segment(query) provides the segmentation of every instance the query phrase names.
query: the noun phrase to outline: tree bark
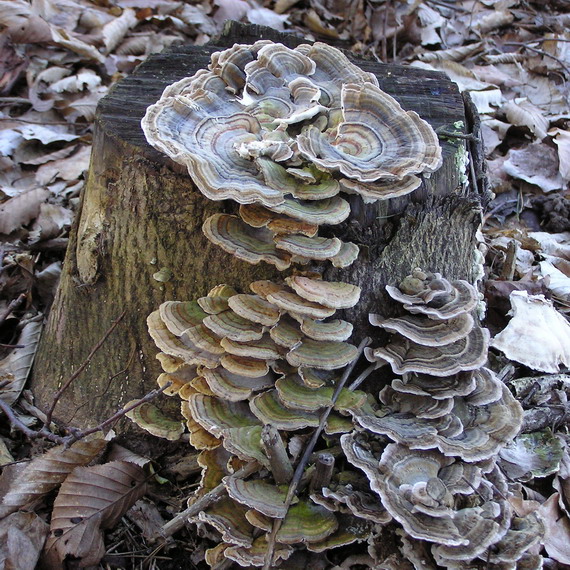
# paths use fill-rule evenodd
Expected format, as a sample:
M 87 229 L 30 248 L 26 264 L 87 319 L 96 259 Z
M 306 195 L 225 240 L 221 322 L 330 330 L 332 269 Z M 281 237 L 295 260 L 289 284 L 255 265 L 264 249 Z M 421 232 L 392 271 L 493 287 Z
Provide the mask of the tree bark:
M 66 257 L 63 274 L 36 359 L 32 387 L 41 408 L 48 408 L 58 387 L 79 367 L 116 318 L 126 311 L 122 321 L 59 401 L 54 417 L 84 427 L 96 425 L 133 398 L 140 397 L 153 388 L 160 369 L 155 357 L 157 350 L 147 334 L 145 317 L 167 299 L 187 300 L 201 297 L 217 283 L 227 283 L 245 292 L 252 280 L 276 277 L 280 273 L 265 263 L 255 266 L 239 261 L 207 241 L 200 230 L 204 219 L 217 211 L 234 212 L 234 203 L 209 201 L 195 188 L 185 169 L 148 146 L 139 124 L 147 107 L 158 99 L 166 86 L 207 66 L 211 53 L 236 43 L 251 43 L 263 37 L 294 47 L 304 40 L 256 26 L 232 25 L 215 44 L 202 47 L 178 46 L 152 57 L 128 77 L 117 84 L 99 105 L 96 119 L 91 166 Z M 370 332 L 367 317 L 369 310 L 391 312 L 383 291 L 386 283 L 396 283 L 414 267 L 443 272 L 449 278 L 473 278 L 475 235 L 479 222 L 481 199 L 485 199 L 484 175 L 480 167 L 481 148 L 473 141 L 443 135 L 444 165 L 410 196 L 369 206 L 351 196 L 352 216 L 333 232 L 359 244 L 362 251 L 356 263 L 344 270 L 326 269 L 324 276 L 354 283 L 364 288 L 361 302 L 346 315 L 356 324 L 355 343 Z M 381 88 L 396 98 L 404 108 L 415 110 L 440 132 L 478 130 L 455 85 L 439 73 L 355 59 L 355 63 L 378 76 Z M 474 175 L 468 191 L 461 190 L 461 178 L 464 174 L 459 157 L 467 144 L 473 146 Z

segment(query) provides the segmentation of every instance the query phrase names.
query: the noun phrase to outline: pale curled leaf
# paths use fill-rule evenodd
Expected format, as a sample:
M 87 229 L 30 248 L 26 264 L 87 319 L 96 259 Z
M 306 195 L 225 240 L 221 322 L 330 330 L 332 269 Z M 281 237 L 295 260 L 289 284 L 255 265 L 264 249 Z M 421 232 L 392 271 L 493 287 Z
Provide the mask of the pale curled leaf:
M 11 485 L 0 506 L 0 517 L 3 517 L 23 507 L 28 507 L 40 500 L 46 494 L 61 484 L 72 470 L 81 465 L 86 465 L 91 461 L 102 451 L 106 444 L 105 440 L 99 439 L 78 441 L 67 449 L 62 446 L 56 446 L 41 456 L 34 459 L 29 463 L 24 471 Z
M 37 515 L 32 512 L 19 512 L 12 514 L 0 522 L 0 567 L 4 570 L 34 570 L 50 527 Z
M 110 53 L 122 41 L 129 30 L 137 25 L 138 21 L 135 10 L 131 8 L 126 8 L 123 12 L 121 16 L 112 20 L 104 26 L 102 30 L 103 40 L 105 45 L 106 53 Z
M 510 296 L 513 317 L 505 329 L 495 336 L 490 345 L 500 350 L 510 359 L 534 369 L 552 373 L 558 373 L 560 364 L 570 366 L 570 326 L 563 316 L 555 310 L 551 302 L 547 300 L 541 295 L 530 295 L 525 291 L 513 291 Z
M 27 224 L 39 214 L 41 202 L 42 204 L 49 195 L 48 191 L 42 188 L 36 188 L 9 199 L 0 206 L 0 234 L 9 234 L 23 225 Z
M 46 552 L 52 565 L 56 558 L 61 564 L 67 555 L 81 559 L 82 567 L 97 564 L 104 553 L 104 547 L 101 529 L 113 527 L 123 515 L 145 492 L 145 474 L 143 469 L 131 463 L 122 461 L 115 461 L 104 464 L 88 467 L 77 467 L 65 480 L 55 501 L 51 520 L 50 533 L 46 545 Z
M 564 514 L 560 508 L 559 503 L 560 493 L 554 493 L 540 506 L 538 511 L 544 523 L 546 530 L 543 543 L 546 551 L 551 558 L 563 564 L 570 564 L 570 520 Z
M 42 321 L 31 321 L 25 325 L 18 339 L 17 345 L 22 348 L 16 348 L 5 358 L 0 361 L 0 378 L 10 378 L 11 382 L 0 391 L 0 398 L 11 404 L 17 400 L 24 386 L 34 359 L 42 328 Z

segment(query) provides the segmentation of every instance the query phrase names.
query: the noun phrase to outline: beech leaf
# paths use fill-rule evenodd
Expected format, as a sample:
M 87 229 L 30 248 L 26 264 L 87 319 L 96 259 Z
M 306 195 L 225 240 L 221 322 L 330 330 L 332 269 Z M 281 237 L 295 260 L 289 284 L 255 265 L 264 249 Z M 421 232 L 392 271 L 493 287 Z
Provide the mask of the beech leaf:
M 10 383 L 0 391 L 0 398 L 10 404 L 14 403 L 18 398 L 24 386 L 34 359 L 42 328 L 42 321 L 30 321 L 23 328 L 18 339 L 17 345 L 21 348 L 16 348 L 5 358 L 0 361 L 0 379 L 9 379 Z
M 5 234 L 9 234 L 23 225 L 27 224 L 39 214 L 41 202 L 44 202 L 49 195 L 49 191 L 42 188 L 37 188 L 23 193 L 18 196 L 9 199 L 0 206 L 0 233 Z
M 18 512 L 10 515 L 0 522 L 0 569 L 34 570 L 48 533 L 49 527 L 39 516 L 32 512 Z
M 123 515 L 146 492 L 145 475 L 144 470 L 138 466 L 124 461 L 113 461 L 105 464 L 87 467 L 78 467 L 65 479 L 55 500 L 52 516 L 49 536 L 46 544 L 47 560 L 49 567 L 60 568 L 67 555 L 81 560 L 81 567 L 97 564 L 105 552 L 102 529 L 113 527 Z
M 46 494 L 60 485 L 77 466 L 85 465 L 92 461 L 103 449 L 107 443 L 101 438 L 97 438 L 89 441 L 82 440 L 75 443 L 66 449 L 62 446 L 58 446 L 51 449 L 43 455 L 32 460 L 21 474 L 11 484 L 0 505 L 0 519 L 19 509 L 32 506 L 40 500 Z

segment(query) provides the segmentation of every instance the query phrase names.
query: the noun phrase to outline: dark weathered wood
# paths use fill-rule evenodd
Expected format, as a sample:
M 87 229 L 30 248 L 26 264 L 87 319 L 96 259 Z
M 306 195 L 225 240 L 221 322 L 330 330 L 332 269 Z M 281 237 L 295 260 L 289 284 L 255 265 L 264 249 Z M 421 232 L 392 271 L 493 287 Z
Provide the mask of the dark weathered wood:
M 191 299 L 204 295 L 212 286 L 224 282 L 245 290 L 251 280 L 277 276 L 273 267 L 265 265 L 253 266 L 238 261 L 209 243 L 200 232 L 203 219 L 217 211 L 234 211 L 235 204 L 208 201 L 194 188 L 186 170 L 149 147 L 139 126 L 146 107 L 156 101 L 166 86 L 208 65 L 210 54 L 237 41 L 244 44 L 267 37 L 295 46 L 303 40 L 254 26 L 233 26 L 214 46 L 178 46 L 150 58 L 129 77 L 119 82 L 99 104 L 90 172 L 68 250 L 63 275 L 37 357 L 32 387 L 41 407 L 47 407 L 59 385 L 77 369 L 111 323 L 124 310 L 128 311 L 124 320 L 58 405 L 54 417 L 82 425 L 93 425 L 108 416 L 127 401 L 152 389 L 160 369 L 155 359 L 156 350 L 146 331 L 145 317 L 166 299 Z M 363 301 L 349 315 L 357 325 L 355 343 L 368 332 L 366 315 L 369 309 L 380 311 L 385 303 L 383 284 L 396 282 L 415 266 L 442 271 L 450 277 L 470 277 L 474 237 L 478 221 L 477 187 L 473 196 L 464 196 L 459 189 L 458 150 L 465 145 L 464 139 L 443 138 L 445 165 L 409 197 L 370 206 L 351 196 L 353 215 L 334 232 L 361 244 L 362 255 L 352 267 L 344 271 L 327 269 L 326 275 L 362 285 Z M 354 59 L 357 64 L 378 76 L 382 88 L 399 100 L 405 108 L 415 110 L 435 127 L 448 132 L 458 131 L 457 122 L 467 123 L 463 101 L 455 85 L 439 73 Z M 164 266 L 174 274 L 168 282 L 157 282 L 152 275 Z

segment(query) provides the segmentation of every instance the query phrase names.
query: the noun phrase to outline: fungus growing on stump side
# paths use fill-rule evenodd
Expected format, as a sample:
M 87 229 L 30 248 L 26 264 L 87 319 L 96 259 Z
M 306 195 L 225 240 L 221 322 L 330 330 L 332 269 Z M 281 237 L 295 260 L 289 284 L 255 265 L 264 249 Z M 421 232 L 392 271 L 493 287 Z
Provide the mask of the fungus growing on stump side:
M 402 315 L 393 318 L 371 315 L 370 322 L 392 334 L 389 344 L 365 350 L 370 361 L 390 365 L 396 376 L 377 395 L 338 387 L 343 368 L 354 361 L 358 350 L 348 342 L 353 325 L 332 315 L 338 310 L 355 306 L 361 290 L 352 284 L 326 282 L 313 273 L 294 272 L 281 283 L 255 280 L 248 295 L 221 284 L 195 302 L 166 302 L 148 318 L 149 332 L 162 353 L 158 356 L 164 370 L 159 383 L 173 382 L 167 394 L 179 396 L 193 446 L 201 450 L 202 479 L 195 498 L 223 484 L 228 494 L 192 519 L 209 524 L 220 532 L 222 543 L 205 554 L 211 567 L 230 560 L 244 566 L 278 565 L 301 547 L 316 553 L 357 541 L 374 539 L 392 518 L 407 532 L 402 548 L 405 556 L 421 540 L 421 560 L 428 556 L 447 568 L 478 567 L 487 560 L 501 565 L 534 560 L 528 551 L 543 530 L 535 517 L 513 517 L 506 480 L 494 464 L 500 450 L 516 436 L 522 422 L 522 408 L 491 370 L 485 368 L 490 334 L 478 325 L 474 312 L 480 295 L 469 283 L 416 269 L 398 287 L 387 286 L 388 295 L 402 307 Z M 358 257 L 358 245 L 319 230 L 346 221 L 351 210 L 346 194 L 359 196 L 364 204 L 409 194 L 443 163 L 435 131 L 414 112 L 406 111 L 379 87 L 376 77 L 356 67 L 337 49 L 320 43 L 290 49 L 264 40 L 214 53 L 209 67 L 168 87 L 158 102 L 149 108 L 141 125 L 150 144 L 187 168 L 196 186 L 209 200 L 233 200 L 239 207 L 232 213 L 217 213 L 202 222 L 206 237 L 236 258 L 254 264 L 264 261 L 283 271 L 293 266 L 328 261 L 342 269 Z M 319 459 L 303 474 L 305 489 L 288 505 L 287 489 L 307 434 L 321 423 L 321 409 L 330 412 L 322 426 L 331 451 L 328 463 Z M 239 479 L 233 473 L 246 462 L 260 467 Z M 335 462 L 334 448 L 348 460 Z

